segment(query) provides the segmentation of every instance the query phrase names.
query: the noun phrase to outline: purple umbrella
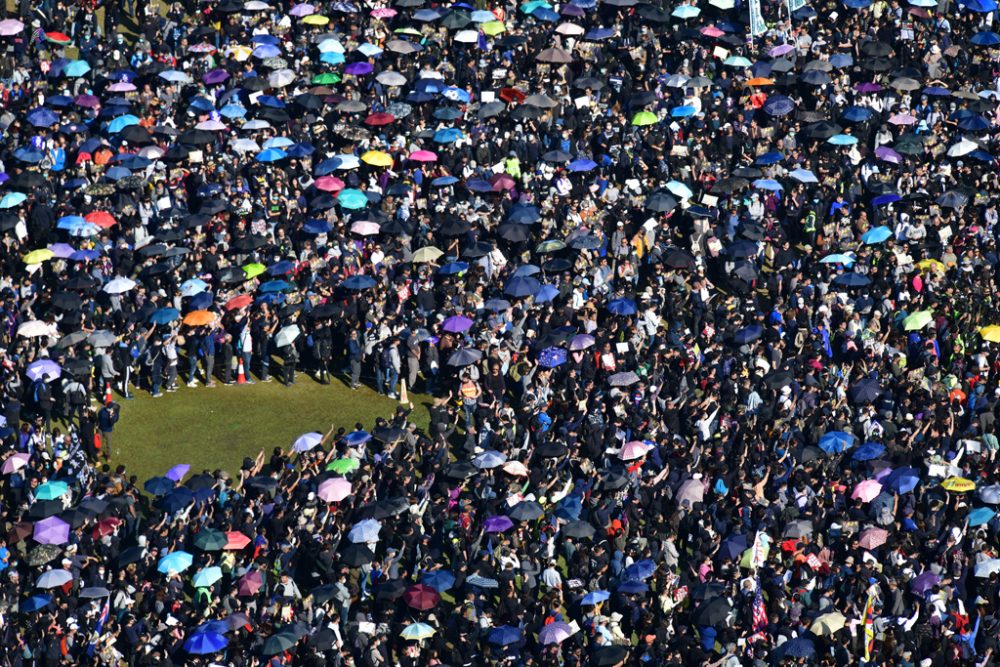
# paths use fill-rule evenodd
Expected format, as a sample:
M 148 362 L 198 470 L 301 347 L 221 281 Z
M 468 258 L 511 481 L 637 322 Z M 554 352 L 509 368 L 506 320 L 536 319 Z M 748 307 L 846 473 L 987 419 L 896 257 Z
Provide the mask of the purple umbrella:
M 464 316 L 452 316 L 443 321 L 442 328 L 446 331 L 456 333 L 461 333 L 467 331 L 473 324 L 473 320 Z
M 899 164 L 902 160 L 901 154 L 889 147 L 885 146 L 881 146 L 875 149 L 876 158 L 895 164 Z
M 880 92 L 882 90 L 882 86 L 878 84 L 870 82 L 863 82 L 856 85 L 855 88 L 856 91 L 863 94 L 868 94 Z
M 512 520 L 508 517 L 504 515 L 488 517 L 484 523 L 484 531 L 490 533 L 497 533 L 504 532 L 511 529 L 514 526 Z
M 565 623 L 557 621 L 543 626 L 538 635 L 538 642 L 544 645 L 558 644 L 570 637 L 573 633 L 572 627 Z
M 362 76 L 369 74 L 374 70 L 371 64 L 367 62 L 355 62 L 348 65 L 344 68 L 344 73 L 349 75 Z
M 56 257 L 65 259 L 70 257 L 77 250 L 67 243 L 56 243 L 48 246 L 48 248 Z
M 230 76 L 228 72 L 222 69 L 215 69 L 204 74 L 202 78 L 205 83 L 209 85 L 213 85 L 221 83 L 227 80 Z
M 299 17 L 307 16 L 315 13 L 316 11 L 315 7 L 311 4 L 305 3 L 294 5 L 288 13 L 292 16 Z
M 83 94 L 76 97 L 74 101 L 75 104 L 81 107 L 90 108 L 96 108 L 100 106 L 100 100 L 95 95 Z
M 930 571 L 926 571 L 910 581 L 911 591 L 918 595 L 922 595 L 932 588 L 940 582 L 940 576 Z
M 26 375 L 33 381 L 43 380 L 48 381 L 60 377 L 61 373 L 61 367 L 55 362 L 50 359 L 39 359 L 31 364 L 26 371 Z
M 179 483 L 191 468 L 190 464 L 177 464 L 170 469 L 165 475 L 165 477 Z
M 34 526 L 33 539 L 40 544 L 46 544 L 61 545 L 68 541 L 70 529 L 70 525 L 66 522 L 56 516 L 52 516 L 37 522 Z
M 596 340 L 591 334 L 579 334 L 574 336 L 570 343 L 569 347 L 570 351 L 581 351 L 589 348 L 595 345 Z

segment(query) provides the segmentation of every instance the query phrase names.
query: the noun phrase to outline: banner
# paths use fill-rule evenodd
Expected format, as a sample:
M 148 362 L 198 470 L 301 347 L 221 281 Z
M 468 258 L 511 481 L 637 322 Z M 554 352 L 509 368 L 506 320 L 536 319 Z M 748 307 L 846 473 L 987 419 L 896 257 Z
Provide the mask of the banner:
M 750 26 L 750 33 L 751 37 L 756 37 L 766 32 L 767 28 L 762 15 L 761 4 L 761 0 L 750 0 L 749 4 Z
M 800 8 L 807 4 L 806 0 L 787 0 L 787 6 L 789 14 L 790 15 L 795 11 Z

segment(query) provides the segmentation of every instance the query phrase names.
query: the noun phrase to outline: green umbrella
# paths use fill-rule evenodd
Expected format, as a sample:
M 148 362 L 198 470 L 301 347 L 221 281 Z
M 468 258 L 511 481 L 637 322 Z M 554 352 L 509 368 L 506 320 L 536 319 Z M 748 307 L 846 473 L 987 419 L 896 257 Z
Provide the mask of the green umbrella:
M 58 545 L 44 544 L 36 547 L 28 554 L 27 559 L 28 564 L 33 567 L 41 566 L 54 560 L 62 554 L 62 548 Z
M 36 489 L 35 496 L 36 500 L 54 500 L 64 495 L 69 491 L 69 487 L 65 482 L 59 481 L 50 481 L 41 485 Z
M 223 549 L 228 542 L 228 538 L 223 532 L 213 529 L 202 529 L 195 537 L 194 542 L 194 546 L 204 551 L 217 551 Z
M 266 267 L 262 264 L 258 263 L 251 263 L 242 267 L 247 278 L 247 279 L 251 279 L 262 274 L 266 271 Z
M 933 321 L 933 312 L 928 310 L 914 312 L 907 316 L 903 321 L 903 326 L 906 331 L 915 331 L 923 328 Z
M 346 474 L 359 468 L 359 461 L 351 458 L 342 458 L 333 461 L 327 465 L 326 470 L 335 472 L 339 474 Z
M 647 126 L 656 124 L 659 119 L 655 114 L 649 111 L 641 111 L 636 113 L 632 120 L 632 126 Z
M 326 73 L 318 74 L 312 78 L 312 83 L 319 85 L 330 85 L 338 83 L 342 80 L 338 74 L 328 72 Z

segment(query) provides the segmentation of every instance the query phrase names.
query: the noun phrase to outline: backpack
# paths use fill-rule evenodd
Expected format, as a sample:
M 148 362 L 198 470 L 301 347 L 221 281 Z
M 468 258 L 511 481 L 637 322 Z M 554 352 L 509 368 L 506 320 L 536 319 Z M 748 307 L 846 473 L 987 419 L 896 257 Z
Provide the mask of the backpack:
M 381 349 L 379 357 L 380 361 L 383 368 L 388 368 L 392 366 L 391 345 L 384 345 Z

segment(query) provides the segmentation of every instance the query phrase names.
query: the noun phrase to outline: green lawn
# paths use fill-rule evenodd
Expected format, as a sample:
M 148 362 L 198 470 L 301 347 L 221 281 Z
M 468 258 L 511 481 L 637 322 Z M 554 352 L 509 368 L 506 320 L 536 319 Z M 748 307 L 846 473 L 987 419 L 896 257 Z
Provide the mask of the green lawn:
M 245 456 L 254 457 L 262 447 L 269 453 L 275 445 L 287 449 L 300 434 L 311 431 L 325 432 L 333 425 L 351 430 L 357 421 L 370 429 L 378 416 L 390 417 L 399 403 L 378 394 L 366 387 L 353 391 L 336 378 L 328 385 L 320 385 L 304 374 L 298 372 L 295 386 L 286 388 L 276 380 L 265 384 L 188 388 L 182 385 L 176 392 L 154 399 L 146 392 L 137 392 L 135 400 L 117 400 L 122 407 L 120 420 L 115 430 L 113 464 L 122 463 L 141 480 L 163 474 L 172 466 L 179 463 L 191 464 L 193 473 L 221 468 L 235 474 Z M 411 394 L 410 399 L 416 406 L 412 417 L 422 429 L 426 427 L 428 397 Z

